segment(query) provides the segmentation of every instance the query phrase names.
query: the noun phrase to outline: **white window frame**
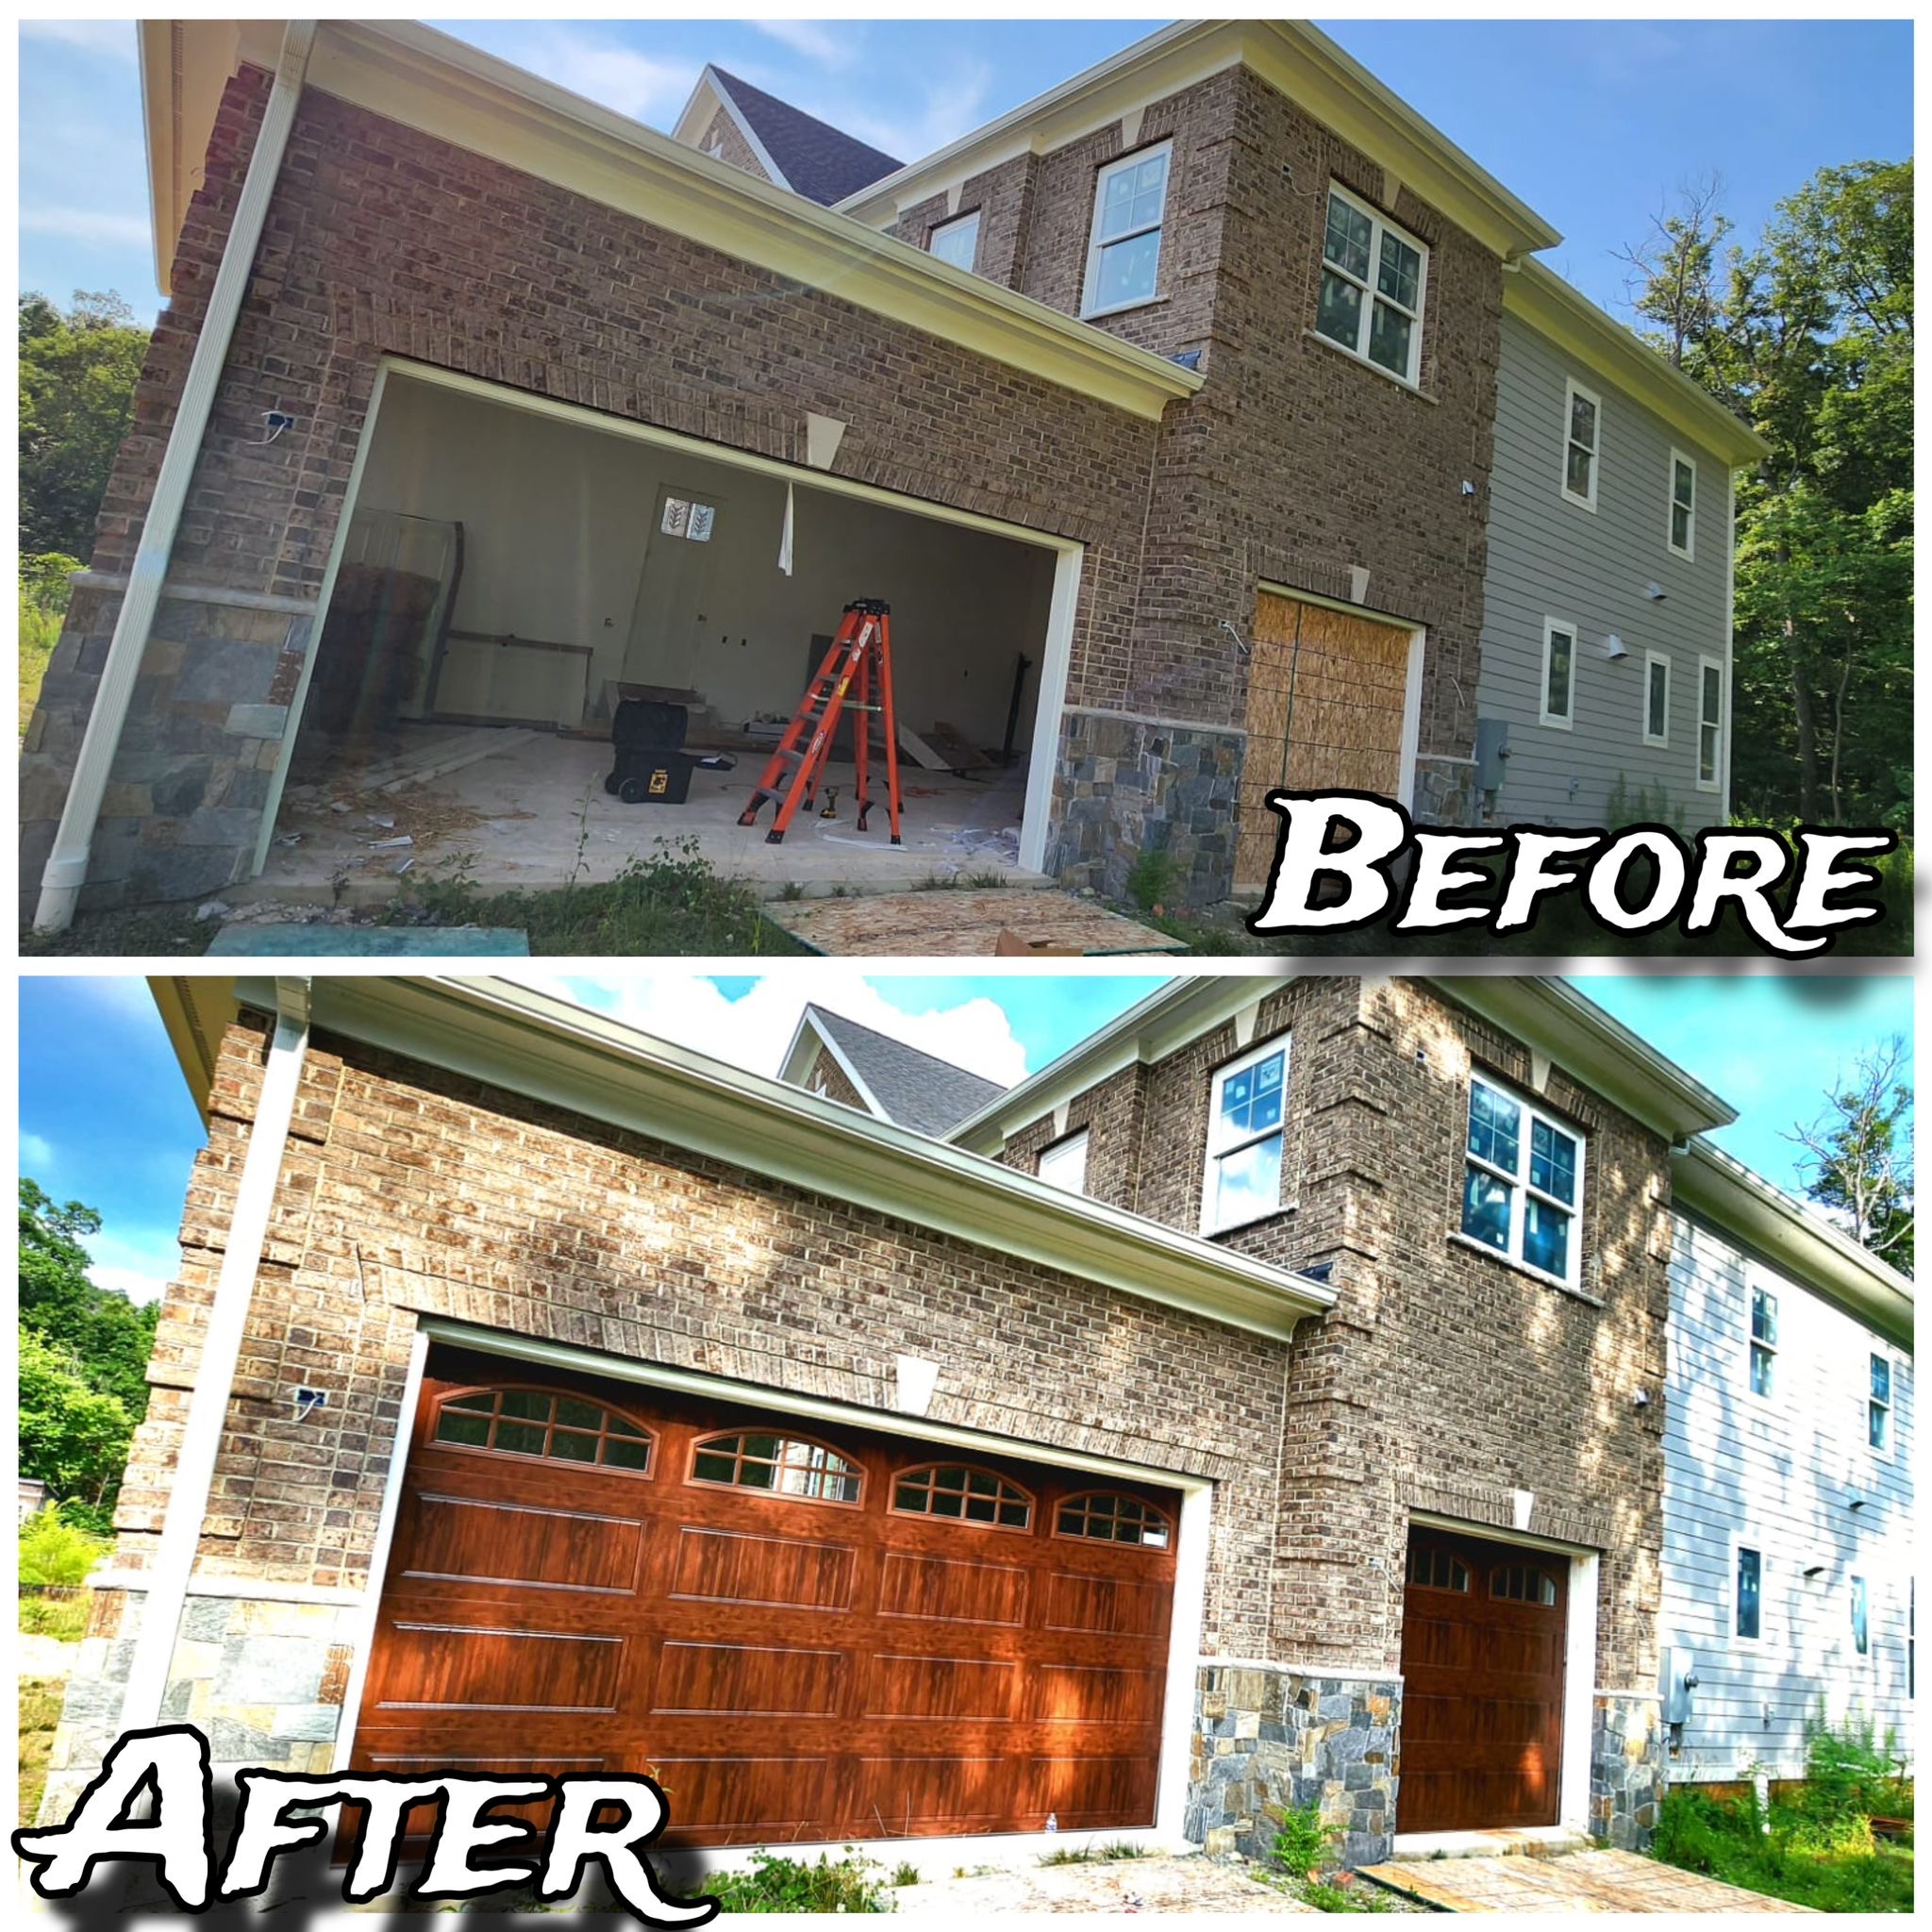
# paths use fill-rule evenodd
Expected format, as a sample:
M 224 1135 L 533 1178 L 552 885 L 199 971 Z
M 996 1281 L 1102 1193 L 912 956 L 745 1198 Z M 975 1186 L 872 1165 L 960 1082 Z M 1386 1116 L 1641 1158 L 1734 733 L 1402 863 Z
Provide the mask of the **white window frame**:
M 1095 174 L 1081 314 L 1083 320 L 1126 312 L 1160 301 L 1160 265 L 1164 248 L 1166 215 L 1171 200 L 1174 178 L 1173 142 L 1171 138 L 1140 147 L 1104 165 Z M 1166 155 L 1168 169 L 1162 191 L 1160 220 L 1146 226 L 1108 238 L 1104 244 L 1100 232 L 1107 183 L 1115 175 L 1128 168 L 1137 168 L 1158 155 Z M 1111 247 L 1150 232 L 1156 234 L 1155 286 L 1151 293 L 1104 307 L 1096 306 L 1103 247 Z
M 1083 1127 L 1055 1141 L 1042 1150 L 1037 1164 L 1036 1178 L 1074 1194 L 1085 1196 L 1087 1192 L 1087 1166 L 1091 1129 Z M 1073 1164 L 1077 1157 L 1077 1181 L 1061 1178 L 1050 1169 Z
M 1384 215 L 1371 204 L 1332 180 L 1328 183 L 1328 197 L 1339 199 L 1370 221 L 1370 278 L 1365 282 L 1332 261 L 1325 255 L 1327 197 L 1323 202 L 1320 270 L 1333 272 L 1361 291 L 1362 297 L 1356 342 L 1352 347 L 1310 325 L 1319 339 L 1384 375 L 1411 388 L 1419 388 L 1427 302 L 1430 250 L 1425 242 Z M 1413 319 L 1407 365 L 1402 372 L 1392 371 L 1369 357 L 1368 350 L 1374 304 L 1379 298 Z M 1378 291 L 1377 275 L 1383 234 L 1391 235 L 1418 254 L 1417 300 L 1412 311 Z
M 1577 625 L 1566 620 L 1544 616 L 1542 649 L 1539 691 L 1539 724 L 1545 727 L 1573 730 L 1574 722 L 1576 674 L 1580 633 Z M 1567 636 L 1570 641 L 1569 665 L 1566 693 L 1567 712 L 1560 715 L 1550 712 L 1548 706 L 1554 636 L 1559 632 Z
M 1666 542 L 1671 554 L 1686 561 L 1694 561 L 1697 520 L 1698 471 L 1694 458 L 1674 445 L 1670 451 L 1667 470 Z M 1690 471 L 1691 487 L 1690 502 L 1687 508 L 1687 543 L 1680 547 L 1675 541 L 1675 485 L 1679 465 Z
M 938 245 L 941 237 L 970 226 L 972 238 L 970 258 L 964 262 L 948 262 L 952 266 L 958 267 L 967 273 L 975 273 L 982 210 L 976 208 L 932 226 L 927 238 L 927 253 L 938 259 L 947 259 L 940 254 Z
M 1869 1347 L 1864 1396 L 1866 1452 L 1874 1459 L 1889 1461 L 1894 1459 L 1897 1436 L 1896 1405 L 1897 1363 L 1890 1351 Z M 1872 1392 L 1870 1376 L 1872 1362 L 1885 1362 L 1888 1374 L 1888 1399 L 1881 1405 Z M 1883 1447 L 1871 1442 L 1871 1420 L 1873 1409 L 1881 1407 L 1886 1411 L 1886 1441 Z
M 1783 1312 L 1777 1290 L 1747 1276 L 1745 1288 L 1743 1373 L 1745 1395 L 1756 1404 L 1776 1407 L 1777 1402 L 1783 1344 L 1781 1324 Z M 1757 1297 L 1762 1293 L 1772 1304 L 1773 1324 L 1778 1338 L 1768 1343 L 1758 1342 L 1754 1331 L 1753 1321 Z M 1754 1351 L 1761 1347 L 1767 1349 L 1771 1357 L 1771 1393 L 1761 1396 L 1752 1386 L 1752 1367 Z
M 1733 1535 L 1730 1540 L 1730 1562 L 1725 1598 L 1727 1607 L 1726 1639 L 1730 1644 L 1757 1649 L 1766 1642 L 1769 1563 L 1762 1541 L 1747 1541 L 1742 1536 Z M 1744 1551 L 1752 1552 L 1757 1558 L 1757 1635 L 1748 1636 L 1739 1631 L 1740 1590 L 1740 1557 Z
M 1644 676 L 1642 690 L 1641 739 L 1644 745 L 1658 748 L 1669 748 L 1673 674 L 1673 659 L 1668 653 L 1646 649 L 1644 656 Z M 1660 669 L 1663 674 L 1663 729 L 1661 734 L 1654 734 L 1651 727 L 1651 695 L 1654 674 Z
M 1579 1289 L 1587 1197 L 1588 1136 L 1580 1126 L 1532 1100 L 1507 1082 L 1474 1067 L 1463 1098 L 1455 1228 L 1458 1240 L 1537 1278 L 1572 1291 Z M 1479 1084 L 1515 1104 L 1522 1111 L 1517 1171 L 1513 1175 L 1470 1150 L 1468 1144 L 1470 1113 L 1474 1087 Z M 1461 1228 L 1462 1204 L 1467 1169 L 1472 1165 L 1506 1183 L 1512 1191 L 1508 1248 L 1500 1250 Z M 1575 1199 L 1572 1204 L 1533 1186 L 1529 1179 L 1533 1122 L 1540 1119 L 1575 1144 Z M 1571 1239 L 1566 1245 L 1567 1274 L 1557 1275 L 1524 1258 L 1523 1251 L 1526 1219 L 1522 1204 L 1532 1196 L 1570 1218 Z
M 1290 1207 L 1287 1164 L 1289 1153 L 1289 1093 L 1292 1069 L 1291 1034 L 1280 1032 L 1215 1070 L 1210 1084 L 1201 1211 L 1201 1230 L 1204 1235 L 1221 1234 L 1274 1216 Z M 1232 1220 L 1217 1220 L 1214 1208 L 1218 1164 L 1224 1158 L 1278 1133 L 1282 1143 L 1282 1161 L 1274 1205 Z M 1282 1055 L 1282 1116 L 1278 1127 L 1246 1135 L 1222 1134 L 1221 1105 L 1224 1086 L 1229 1078 L 1278 1054 Z
M 1847 1632 L 1849 1654 L 1854 1669 L 1871 1667 L 1877 1648 L 1873 1640 L 1873 1618 L 1874 1594 L 1871 1577 L 1866 1574 L 1847 1573 Z M 1860 1592 L 1863 1598 L 1865 1643 L 1862 1651 L 1857 1644 L 1857 1612 Z
M 1567 378 L 1560 431 L 1558 478 L 1561 494 L 1565 501 L 1593 513 L 1597 510 L 1603 451 L 1604 415 L 1601 395 L 1572 378 Z M 1594 412 L 1595 442 L 1591 446 L 1590 487 L 1588 494 L 1579 494 L 1570 488 L 1568 458 L 1573 441 L 1571 433 L 1574 400 L 1579 397 L 1589 401 Z
M 1724 715 L 1728 694 L 1726 668 L 1724 659 L 1701 653 L 1698 661 L 1697 719 L 1698 735 L 1694 748 L 1697 791 L 1716 793 L 1722 789 L 1724 761 Z M 1705 712 L 1706 673 L 1715 669 L 1719 677 L 1719 703 L 1716 718 L 1711 718 Z M 1703 753 L 1703 734 L 1706 729 L 1715 726 L 1713 768 L 1708 778 L 1705 775 Z

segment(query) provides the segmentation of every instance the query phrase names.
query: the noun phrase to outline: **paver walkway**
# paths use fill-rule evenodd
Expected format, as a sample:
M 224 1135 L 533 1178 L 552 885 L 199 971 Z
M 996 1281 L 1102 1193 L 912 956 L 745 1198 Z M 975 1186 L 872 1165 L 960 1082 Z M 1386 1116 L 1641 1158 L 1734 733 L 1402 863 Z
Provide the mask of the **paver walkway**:
M 937 1917 L 953 1925 L 988 1913 L 1082 1913 L 1296 1914 L 1312 1908 L 1249 1875 L 1242 1864 L 1199 1856 L 1170 1857 L 1156 1855 L 1145 1858 L 1046 1866 L 1036 1865 L 935 1880 L 894 1890 L 891 1894 L 897 1914 Z
M 1458 1912 L 1553 1912 L 1633 1913 L 1806 1912 L 1812 1909 L 1756 1893 L 1623 1851 L 1591 1851 L 1551 1857 L 1511 1857 L 1395 1861 L 1364 1869 L 1363 1875 L 1441 1909 Z

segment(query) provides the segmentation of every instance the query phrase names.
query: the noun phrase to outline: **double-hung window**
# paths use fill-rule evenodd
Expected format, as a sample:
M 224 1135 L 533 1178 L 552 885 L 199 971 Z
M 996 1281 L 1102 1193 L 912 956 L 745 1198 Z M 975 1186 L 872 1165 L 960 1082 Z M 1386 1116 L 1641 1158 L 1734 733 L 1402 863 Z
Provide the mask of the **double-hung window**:
M 1669 458 L 1670 493 L 1667 539 L 1669 548 L 1673 554 L 1687 560 L 1694 560 L 1696 469 L 1692 459 L 1674 448 Z
M 974 270 L 980 225 L 980 212 L 976 209 L 933 228 L 929 235 L 928 251 L 932 257 L 970 273 Z
M 1107 165 L 1098 174 L 1082 312 L 1091 317 L 1155 300 L 1171 161 L 1172 142 L 1162 142 Z
M 1869 1595 L 1867 1580 L 1858 1574 L 1850 1577 L 1850 1607 L 1853 1641 L 1856 1654 L 1862 1657 L 1870 1655 Z
M 1573 729 L 1577 635 L 1574 625 L 1546 616 L 1544 626 L 1542 672 L 1540 698 L 1540 722 L 1542 725 Z
M 1699 791 L 1715 791 L 1721 788 L 1723 724 L 1724 696 L 1724 668 L 1722 660 L 1703 655 L 1699 660 L 1698 758 L 1696 784 Z
M 1654 651 L 1645 651 L 1644 715 L 1642 738 L 1645 746 L 1669 747 L 1671 659 L 1667 655 Z
M 1755 1642 L 1761 1639 L 1762 1599 L 1762 1556 L 1757 1549 L 1737 1545 L 1735 1555 L 1734 1633 L 1740 1640 Z
M 1039 1179 L 1075 1194 L 1086 1194 L 1089 1131 L 1083 1128 L 1048 1147 L 1040 1156 L 1037 1172 Z
M 1290 1041 L 1283 1036 L 1218 1070 L 1212 1081 L 1203 1206 L 1203 1233 L 1224 1231 L 1277 1211 L 1282 1204 L 1284 1126 Z
M 1890 1454 L 1891 1443 L 1891 1366 L 1889 1357 L 1874 1353 L 1870 1357 L 1870 1375 L 1868 1404 L 1868 1443 L 1872 1449 L 1882 1454 Z
M 1576 1220 L 1582 1202 L 1584 1142 L 1577 1132 L 1484 1077 L 1471 1081 L 1461 1223 L 1461 1233 L 1514 1261 L 1570 1287 L 1576 1284 L 1580 1255 Z
M 1561 492 L 1567 501 L 1592 511 L 1596 510 L 1601 432 L 1601 402 L 1598 395 L 1572 380 L 1566 383 L 1564 421 L 1565 429 Z
M 1340 346 L 1412 386 L 1419 381 L 1428 251 L 1423 244 L 1395 227 L 1368 204 L 1331 185 L 1324 231 L 1322 276 L 1315 328 Z
M 1769 1400 L 1775 1392 L 1778 1341 L 1778 1307 L 1776 1295 L 1755 1287 L 1751 1291 L 1751 1304 L 1748 1380 L 1751 1394 Z

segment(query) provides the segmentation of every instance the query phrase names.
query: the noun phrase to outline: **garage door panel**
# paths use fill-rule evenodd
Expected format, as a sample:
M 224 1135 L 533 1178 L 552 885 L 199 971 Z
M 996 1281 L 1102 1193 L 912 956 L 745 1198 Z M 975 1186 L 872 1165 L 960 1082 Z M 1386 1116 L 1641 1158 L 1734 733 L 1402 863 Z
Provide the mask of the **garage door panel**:
M 850 1544 L 685 1524 L 679 1532 L 671 1595 L 714 1604 L 814 1610 L 843 1610 L 852 1607 L 858 1568 L 856 1551 Z
M 1165 1638 L 1168 1627 L 1173 1586 L 1166 1574 L 1141 1581 L 1058 1571 L 1047 1576 L 1045 1624 L 1050 1629 L 1124 1637 Z
M 1146 1724 L 1158 1723 L 1165 1680 L 1164 1669 L 1057 1663 L 1037 1665 L 1028 1674 L 1031 1694 L 1029 1715 L 1041 1722 L 1056 1724 Z
M 712 1842 L 746 1841 L 762 1837 L 813 1839 L 825 1835 L 834 1762 L 825 1755 L 758 1755 L 755 1756 L 666 1756 L 657 1760 L 657 1776 L 673 1821 L 666 1837 L 673 1843 L 696 1837 Z
M 879 1612 L 882 1616 L 958 1624 L 980 1624 L 1020 1627 L 1026 1623 L 1034 1573 L 1016 1566 L 894 1550 L 886 1552 L 881 1572 Z
M 546 1630 L 401 1622 L 392 1625 L 377 1707 L 530 1713 L 551 1711 L 614 1713 L 629 1642 L 625 1638 Z
M 1041 1818 L 1052 1814 L 1061 1829 L 1092 1829 L 1124 1824 L 1151 1825 L 1154 1822 L 1158 1775 L 1152 1757 L 1120 1755 L 1040 1757 L 1027 1767 L 1031 1807 Z
M 869 1658 L 861 1715 L 872 1719 L 965 1720 L 1008 1722 L 1017 1717 L 1023 1669 L 1014 1659 L 883 1652 Z
M 851 1660 L 844 1652 L 735 1643 L 670 1641 L 662 1645 L 657 1671 L 653 1713 L 671 1715 L 735 1715 L 756 1717 L 829 1717 L 841 1708 Z
M 856 1766 L 855 1814 L 860 1827 L 881 1836 L 974 1835 L 1012 1830 L 1017 1791 L 1024 1767 L 1006 1755 L 979 1754 L 952 1756 L 924 1755 L 860 1756 Z
M 590 1593 L 633 1593 L 637 1587 L 647 1528 L 642 1520 L 532 1504 L 503 1502 L 425 1490 L 413 1498 L 415 1519 L 406 1543 L 411 1555 L 403 1575 L 426 1581 L 511 1586 Z

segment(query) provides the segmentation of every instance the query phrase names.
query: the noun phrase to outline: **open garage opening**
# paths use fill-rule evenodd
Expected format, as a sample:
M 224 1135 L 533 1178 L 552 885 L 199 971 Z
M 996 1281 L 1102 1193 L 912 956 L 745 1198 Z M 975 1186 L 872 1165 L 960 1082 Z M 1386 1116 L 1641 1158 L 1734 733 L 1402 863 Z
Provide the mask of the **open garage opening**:
M 816 470 L 758 458 L 482 384 L 393 367 L 385 369 L 339 541 L 327 607 L 258 874 L 269 893 L 376 901 L 414 879 L 458 874 L 480 886 L 540 889 L 614 876 L 667 841 L 688 841 L 721 872 L 774 893 L 904 890 L 931 878 L 1018 881 L 1039 874 L 1078 568 L 1078 546 L 921 507 Z M 868 829 L 856 824 L 852 715 L 842 724 L 820 797 L 774 847 L 769 808 L 751 828 L 738 824 L 783 724 L 797 708 L 848 603 L 863 596 L 891 605 L 904 844 L 890 844 L 876 734 Z M 638 697 L 654 703 L 689 757 L 689 788 L 629 803 L 608 792 L 616 707 Z

